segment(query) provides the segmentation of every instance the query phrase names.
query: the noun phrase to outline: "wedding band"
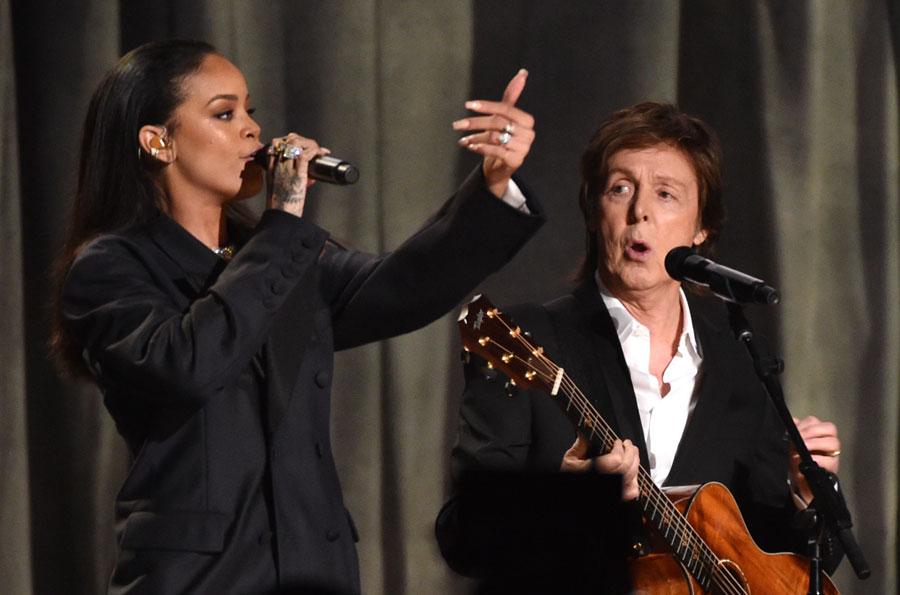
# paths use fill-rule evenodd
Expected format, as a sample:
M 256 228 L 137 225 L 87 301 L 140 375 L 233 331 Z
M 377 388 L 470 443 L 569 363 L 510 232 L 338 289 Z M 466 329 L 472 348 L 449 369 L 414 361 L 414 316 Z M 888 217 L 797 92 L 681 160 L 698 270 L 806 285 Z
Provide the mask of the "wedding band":
M 500 145 L 507 145 L 510 141 L 512 137 L 511 133 L 505 130 L 499 136 L 498 140 Z
M 513 135 L 514 133 L 514 129 L 512 123 L 508 123 L 504 126 L 503 131 L 508 134 Z
M 838 449 L 827 453 L 824 453 L 825 456 L 832 457 L 836 457 L 840 455 L 842 450 Z

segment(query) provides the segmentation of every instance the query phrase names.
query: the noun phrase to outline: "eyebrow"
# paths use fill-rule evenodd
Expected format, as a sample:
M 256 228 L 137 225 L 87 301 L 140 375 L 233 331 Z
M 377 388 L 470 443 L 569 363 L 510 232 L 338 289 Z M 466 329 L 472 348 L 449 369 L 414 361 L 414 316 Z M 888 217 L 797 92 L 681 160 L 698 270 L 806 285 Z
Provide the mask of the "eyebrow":
M 234 94 L 218 94 L 213 97 L 208 101 L 206 105 L 210 104 L 217 100 L 223 99 L 225 100 L 238 101 L 239 97 Z M 249 99 L 249 93 L 246 98 Z
M 661 182 L 675 187 L 683 190 L 683 189 L 687 188 L 687 185 L 681 181 L 675 178 L 666 176 L 655 176 L 654 179 L 655 182 Z
M 616 167 L 608 170 L 607 177 L 611 177 L 612 175 L 617 173 L 626 175 L 630 177 L 635 177 L 632 171 L 628 169 L 620 167 Z
M 653 176 L 653 182 L 657 183 L 660 182 L 668 184 L 679 188 L 680 189 L 685 189 L 687 185 L 676 178 L 668 176 L 658 175 Z M 607 174 L 607 178 L 611 177 L 616 173 L 625 175 L 631 178 L 636 178 L 634 172 L 626 168 L 620 167 L 610 168 Z

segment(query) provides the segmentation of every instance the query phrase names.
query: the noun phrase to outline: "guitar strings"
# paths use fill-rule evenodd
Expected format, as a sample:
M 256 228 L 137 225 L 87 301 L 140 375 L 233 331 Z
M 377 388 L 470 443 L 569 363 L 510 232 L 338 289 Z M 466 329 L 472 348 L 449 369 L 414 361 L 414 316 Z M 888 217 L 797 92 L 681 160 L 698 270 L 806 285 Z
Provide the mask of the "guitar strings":
M 683 545 L 700 545 L 701 553 L 707 554 L 708 561 L 719 562 L 712 552 L 665 495 L 659 494 L 657 488 L 643 467 L 639 467 L 639 483 L 644 483 L 642 492 L 646 498 L 659 507 L 665 508 L 675 525 L 674 529 Z M 582 424 L 586 420 L 590 422 L 591 438 L 595 435 L 598 429 L 603 440 L 603 447 L 608 451 L 618 437 L 568 375 L 564 373 L 561 386 L 565 387 L 570 405 L 574 403 L 582 418 Z M 557 365 L 545 356 L 518 333 L 509 332 L 515 337 L 536 357 L 546 366 L 547 370 L 540 370 L 520 357 L 513 355 L 538 373 L 550 383 L 554 381 L 559 369 Z M 498 319 L 502 324 L 511 330 L 504 320 Z M 684 536 L 688 536 L 688 543 L 685 543 Z
M 639 466 L 638 482 L 645 500 L 655 505 L 658 513 L 660 508 L 665 509 L 667 518 L 682 546 L 687 547 L 699 555 L 698 561 L 704 566 L 710 582 L 716 584 L 726 593 L 746 593 L 742 585 L 727 570 L 723 573 L 718 572 L 721 562 L 704 541 L 670 500 L 657 487 L 643 467 Z M 564 371 L 560 387 L 564 387 L 570 405 L 574 403 L 582 418 L 580 426 L 587 420 L 593 437 L 598 426 L 603 440 L 603 447 L 609 451 L 617 436 L 570 377 Z M 538 369 L 532 362 L 524 360 L 518 355 L 511 353 L 496 341 L 490 340 L 507 353 L 531 368 L 548 383 L 553 384 L 559 372 L 559 367 L 522 336 L 518 328 L 514 331 L 500 315 L 491 316 L 505 327 L 511 336 L 520 342 L 546 369 Z M 677 557 L 681 556 L 675 547 Z
M 726 569 L 724 574 L 716 571 L 721 567 L 721 562 L 669 499 L 661 493 L 644 468 L 640 466 L 638 480 L 641 485 L 641 493 L 659 508 L 669 509 L 667 517 L 672 522 L 674 532 L 684 547 L 691 547 L 693 551 L 698 551 L 703 560 L 697 559 L 706 569 L 710 582 L 719 586 L 723 593 L 746 593 L 742 585 Z M 563 372 L 562 386 L 570 403 L 574 402 L 582 418 L 582 424 L 586 418 L 590 423 L 592 437 L 599 426 L 604 448 L 609 449 L 618 437 L 599 414 L 571 378 Z M 518 338 L 549 370 L 542 370 L 512 353 L 516 359 L 529 366 L 549 383 L 553 383 L 560 368 L 524 339 Z

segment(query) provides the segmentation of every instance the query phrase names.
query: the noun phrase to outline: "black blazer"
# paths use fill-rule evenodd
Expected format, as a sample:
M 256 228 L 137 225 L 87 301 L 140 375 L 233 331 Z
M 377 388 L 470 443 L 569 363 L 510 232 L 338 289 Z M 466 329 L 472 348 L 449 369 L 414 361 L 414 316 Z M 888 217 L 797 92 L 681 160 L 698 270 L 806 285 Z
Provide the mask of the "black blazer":
M 679 445 L 666 485 L 691 485 L 714 481 L 724 483 L 733 493 L 757 543 L 769 551 L 782 551 L 799 547 L 788 523 L 795 514 L 787 486 L 788 456 L 783 427 L 756 377 L 747 353 L 727 329 L 716 325 L 700 313 L 692 300 L 692 318 L 703 356 L 697 403 Z M 575 432 L 568 418 L 548 395 L 538 391 L 509 389 L 506 377 L 473 355 L 465 368 L 466 385 L 459 414 L 459 437 L 451 455 L 454 478 L 466 469 L 559 470 L 564 453 L 575 441 Z M 551 359 L 562 366 L 620 437 L 631 439 L 640 449 L 642 465 L 649 469 L 638 409 L 628 370 L 612 320 L 592 278 L 569 295 L 544 305 L 527 305 L 511 308 L 506 313 L 524 330 L 530 331 Z M 490 573 L 477 546 L 479 529 L 460 518 L 456 496 L 452 496 L 438 517 L 436 529 L 441 550 L 450 565 L 460 573 L 475 575 Z
M 345 249 L 327 240 L 327 233 L 306 219 L 278 211 L 267 210 L 228 265 L 164 214 L 140 228 L 101 236 L 85 247 L 71 268 L 63 290 L 63 317 L 81 346 L 108 408 L 134 459 L 115 504 L 119 553 L 109 589 L 113 593 L 158 593 L 359 592 L 355 529 L 343 504 L 329 438 L 330 391 L 334 351 L 404 333 L 423 326 L 455 306 L 483 278 L 504 264 L 544 221 L 539 206 L 529 198 L 530 216 L 509 207 L 488 193 L 479 169 L 418 232 L 390 255 L 376 256 Z

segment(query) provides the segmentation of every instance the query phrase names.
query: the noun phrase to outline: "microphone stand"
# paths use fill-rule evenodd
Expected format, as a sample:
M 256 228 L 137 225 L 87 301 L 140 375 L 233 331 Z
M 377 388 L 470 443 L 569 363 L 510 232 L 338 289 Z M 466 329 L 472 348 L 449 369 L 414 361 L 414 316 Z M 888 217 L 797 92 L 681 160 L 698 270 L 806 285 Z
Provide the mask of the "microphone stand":
M 756 372 L 783 422 L 790 440 L 800 458 L 799 470 L 803 473 L 814 496 L 807 513 L 810 524 L 810 576 L 809 595 L 821 595 L 821 571 L 820 542 L 829 533 L 837 536 L 858 578 L 867 579 L 871 573 L 863 554 L 851 531 L 852 521 L 837 480 L 836 476 L 823 470 L 813 459 L 802 438 L 785 403 L 783 391 L 777 375 L 783 371 L 783 361 L 760 350 L 755 340 L 753 332 L 743 312 L 743 306 L 730 301 L 726 301 L 730 324 L 736 339 L 744 343 L 753 361 Z

